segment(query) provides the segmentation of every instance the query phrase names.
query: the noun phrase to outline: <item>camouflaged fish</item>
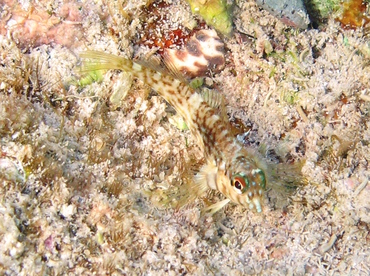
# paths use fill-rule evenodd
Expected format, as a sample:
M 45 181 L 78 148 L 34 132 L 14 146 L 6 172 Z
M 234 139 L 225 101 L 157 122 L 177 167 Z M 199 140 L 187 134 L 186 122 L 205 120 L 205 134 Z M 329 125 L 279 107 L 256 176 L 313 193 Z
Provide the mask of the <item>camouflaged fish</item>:
M 89 59 L 88 66 L 91 70 L 118 69 L 131 73 L 134 77 L 144 82 L 164 98 L 184 119 L 196 140 L 204 155 L 206 162 L 195 177 L 193 190 L 197 196 L 201 196 L 210 188 L 221 192 L 227 199 L 213 205 L 207 209 L 215 212 L 220 209 L 230 201 L 254 209 L 258 212 L 262 211 L 261 203 L 266 186 L 266 176 L 255 153 L 250 149 L 245 148 L 232 134 L 229 121 L 217 110 L 214 96 L 206 97 L 197 92 L 173 74 L 166 74 L 124 58 L 102 52 L 88 51 L 79 55 L 85 59 Z

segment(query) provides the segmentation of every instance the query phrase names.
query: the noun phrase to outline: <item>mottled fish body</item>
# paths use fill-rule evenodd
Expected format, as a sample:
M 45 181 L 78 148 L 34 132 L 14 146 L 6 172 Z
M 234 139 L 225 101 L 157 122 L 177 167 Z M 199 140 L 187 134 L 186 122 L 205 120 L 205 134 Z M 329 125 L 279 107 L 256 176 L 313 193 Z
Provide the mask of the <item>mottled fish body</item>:
M 253 152 L 245 148 L 232 134 L 229 121 L 224 118 L 212 104 L 206 101 L 204 97 L 175 76 L 161 72 L 124 58 L 102 52 L 88 51 L 81 54 L 82 58 L 90 60 L 87 69 L 93 70 L 108 69 L 118 69 L 131 73 L 135 78 L 139 79 L 149 86 L 165 99 L 184 119 L 204 154 L 206 163 L 195 177 L 195 188 L 197 195 L 201 195 L 209 188 L 217 190 L 223 194 L 227 199 L 210 207 L 211 211 L 217 211 L 230 201 L 243 205 L 261 212 L 261 199 L 266 188 L 266 180 L 264 170 L 260 168 L 258 160 Z

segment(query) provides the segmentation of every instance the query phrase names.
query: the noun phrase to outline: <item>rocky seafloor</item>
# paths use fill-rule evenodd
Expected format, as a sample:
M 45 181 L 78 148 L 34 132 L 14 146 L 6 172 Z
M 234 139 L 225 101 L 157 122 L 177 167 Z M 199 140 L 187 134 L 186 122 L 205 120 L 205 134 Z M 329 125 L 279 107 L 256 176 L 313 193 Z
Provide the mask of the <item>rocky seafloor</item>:
M 103 74 L 82 76 L 78 70 L 80 52 L 87 49 L 104 51 L 129 57 L 144 56 L 154 52 L 162 45 L 157 41 L 146 43 L 158 27 L 155 22 L 161 12 L 172 16 L 159 32 L 183 28 L 206 27 L 197 16 L 193 16 L 186 1 L 168 1 L 157 10 L 144 1 L 0 1 L 0 274 L 5 275 L 314 275 L 370 275 L 370 188 L 368 184 L 370 177 L 370 48 L 368 27 L 344 28 L 333 13 L 304 31 L 289 27 L 251 1 L 237 1 L 232 16 L 235 34 L 224 38 L 226 64 L 224 69 L 205 80 L 208 85 L 218 89 L 225 97 L 228 116 L 240 133 L 249 132 L 244 136 L 250 147 L 261 147 L 278 161 L 305 160 L 302 172 L 308 184 L 298 188 L 287 200 L 267 191 L 262 213 L 250 211 L 244 207 L 230 204 L 212 216 L 201 213 L 205 205 L 223 198 L 215 193 L 179 209 L 162 205 L 168 190 L 179 185 L 193 174 L 202 162 L 199 149 L 188 131 L 173 124 L 177 114 L 161 97 L 123 72 L 110 71 Z

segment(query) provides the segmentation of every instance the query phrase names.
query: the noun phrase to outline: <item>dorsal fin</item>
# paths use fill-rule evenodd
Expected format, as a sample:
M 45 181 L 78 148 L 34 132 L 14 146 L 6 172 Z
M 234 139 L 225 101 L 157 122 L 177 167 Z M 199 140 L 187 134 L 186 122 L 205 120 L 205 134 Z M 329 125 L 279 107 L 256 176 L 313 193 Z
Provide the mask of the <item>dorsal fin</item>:
M 134 57 L 134 62 L 139 64 L 143 66 L 153 70 L 164 74 L 168 74 L 167 70 L 166 69 L 163 65 L 162 62 L 162 58 L 152 52 L 148 52 L 148 53 Z
M 224 100 L 222 94 L 215 90 L 207 88 L 202 88 L 201 90 L 201 94 L 205 102 L 207 102 L 207 104 L 214 108 L 220 108 L 223 104 L 224 106 Z
M 203 99 L 207 104 L 213 108 L 219 110 L 218 115 L 222 118 L 220 119 L 224 120 L 226 123 L 228 120 L 224 98 L 222 94 L 216 90 L 207 88 L 202 88 L 200 93 Z
M 168 71 L 168 74 L 184 83 L 189 84 L 189 80 L 186 77 L 176 66 L 171 59 L 167 52 L 164 52 L 164 54 L 162 58 L 162 61 L 165 67 Z

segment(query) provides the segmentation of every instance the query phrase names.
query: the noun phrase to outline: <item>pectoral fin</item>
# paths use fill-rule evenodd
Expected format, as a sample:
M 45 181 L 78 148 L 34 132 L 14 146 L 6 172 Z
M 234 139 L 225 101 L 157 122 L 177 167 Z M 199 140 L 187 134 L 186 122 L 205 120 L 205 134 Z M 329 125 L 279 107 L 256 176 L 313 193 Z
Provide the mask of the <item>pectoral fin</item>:
M 222 209 L 224 206 L 230 202 L 230 199 L 227 199 L 220 201 L 205 208 L 204 208 L 203 212 L 207 213 L 211 215 L 212 215 Z

